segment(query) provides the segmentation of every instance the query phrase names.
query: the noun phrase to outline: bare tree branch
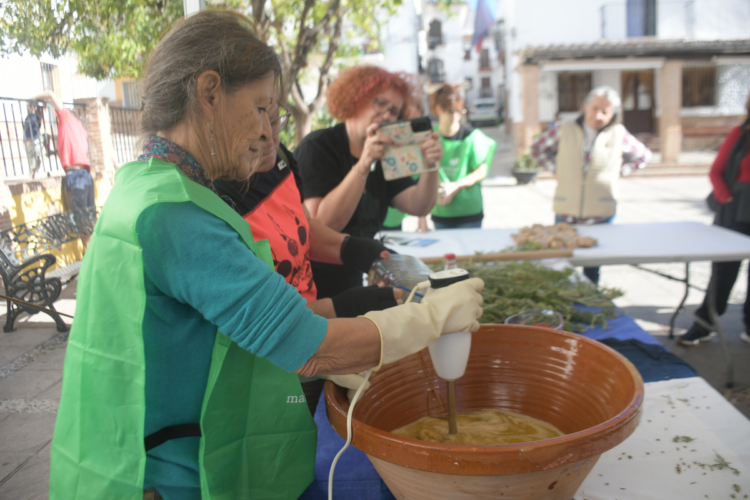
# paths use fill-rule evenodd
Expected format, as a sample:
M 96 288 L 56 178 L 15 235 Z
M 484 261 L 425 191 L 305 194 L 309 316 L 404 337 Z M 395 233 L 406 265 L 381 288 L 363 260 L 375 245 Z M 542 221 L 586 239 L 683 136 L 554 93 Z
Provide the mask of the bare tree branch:
M 343 16 L 340 8 L 336 13 L 336 21 L 333 33 L 329 41 L 329 45 L 325 60 L 319 70 L 318 87 L 318 91 L 316 96 L 310 106 L 311 113 L 315 113 L 321 109 L 325 103 L 327 89 L 330 81 L 328 75 L 332 66 L 334 58 L 339 46 L 342 32 Z
M 297 121 L 303 116 L 308 115 L 310 111 L 308 105 L 306 104 L 298 86 L 293 84 L 290 89 L 290 93 L 295 103 L 295 109 L 289 109 L 293 112 L 296 111 L 295 118 Z
M 271 20 L 265 10 L 266 0 L 251 0 L 252 18 L 254 22 L 254 27 L 257 35 L 262 41 L 267 41 L 269 37 L 269 29 L 271 24 Z
M 295 48 L 295 53 L 290 70 L 290 77 L 296 80 L 299 71 L 308 66 L 308 56 L 315 47 L 317 43 L 317 35 L 330 24 L 331 19 L 340 11 L 340 0 L 331 0 L 325 15 L 311 28 L 306 28 L 302 22 Z M 314 4 L 314 0 L 306 0 L 305 5 L 305 10 L 302 15 L 302 19 L 306 21 L 309 10 L 312 6 L 307 4 Z
M 329 25 L 332 18 L 335 15 L 339 12 L 340 0 L 332 0 L 326 13 L 321 20 L 308 30 L 308 36 L 316 36 Z
M 286 42 L 281 38 L 278 42 L 280 46 L 281 50 L 281 55 L 283 64 L 288 68 L 291 67 L 292 62 L 290 58 L 288 48 Z

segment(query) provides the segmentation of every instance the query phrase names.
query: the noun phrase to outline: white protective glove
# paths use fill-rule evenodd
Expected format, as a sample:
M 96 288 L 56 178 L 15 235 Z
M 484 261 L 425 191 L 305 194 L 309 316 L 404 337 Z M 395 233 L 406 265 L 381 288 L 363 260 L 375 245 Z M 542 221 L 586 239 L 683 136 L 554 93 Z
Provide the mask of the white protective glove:
M 340 375 L 323 375 L 321 378 L 332 381 L 337 385 L 347 389 L 347 396 L 351 403 L 357 390 L 364 380 L 363 372 L 358 374 Z M 370 386 L 369 380 L 365 385 L 363 392 L 368 390 Z
M 320 377 L 324 379 L 330 380 L 339 386 L 352 390 L 357 390 L 364 379 L 364 377 L 361 373 L 359 374 L 337 375 L 324 375 Z M 364 389 L 365 390 L 369 389 L 370 385 L 369 380 Z
M 404 357 L 417 352 L 428 346 L 441 335 L 464 331 L 476 331 L 479 327 L 478 319 L 483 313 L 481 306 L 483 301 L 480 293 L 484 287 L 484 282 L 478 278 L 472 278 L 440 289 L 429 289 L 420 303 L 411 303 L 397 306 L 381 311 L 371 311 L 364 315 L 377 326 L 381 336 L 381 352 L 380 363 L 372 370 L 378 370 L 382 365 L 394 362 Z

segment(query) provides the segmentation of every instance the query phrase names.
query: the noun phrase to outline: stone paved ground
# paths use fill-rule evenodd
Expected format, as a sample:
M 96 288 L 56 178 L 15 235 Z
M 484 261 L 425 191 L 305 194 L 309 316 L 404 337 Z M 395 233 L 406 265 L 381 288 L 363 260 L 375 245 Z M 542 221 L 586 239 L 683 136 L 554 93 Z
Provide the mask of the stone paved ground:
M 52 319 L 42 313 L 31 317 L 25 316 L 16 321 L 16 331 L 9 333 L 0 332 L 0 499 L 19 500 L 47 498 L 49 466 L 49 453 L 57 407 L 59 403 L 63 362 L 68 333 L 57 333 Z M 61 297 L 55 305 L 59 311 L 69 314 L 75 314 L 75 282 L 61 293 Z M 3 325 L 6 319 L 4 314 L 0 319 Z
M 10 333 L 0 333 L 0 499 L 22 500 L 47 498 L 50 441 L 52 437 L 56 406 L 59 401 L 61 376 L 66 336 L 58 334 L 47 316 L 41 314 L 17 321 L 17 331 Z M 682 293 L 681 285 L 628 266 L 603 267 L 602 279 L 603 285 L 622 288 L 626 294 L 617 302 L 648 331 L 662 341 L 668 348 L 691 364 L 716 388 L 723 389 L 724 379 L 723 364 L 717 340 L 713 340 L 696 348 L 681 347 L 666 338 L 666 324 Z M 618 223 L 692 220 L 710 224 L 711 216 L 702 203 L 710 188 L 707 177 L 676 177 L 635 177 L 622 179 Z M 483 190 L 486 216 L 484 226 L 490 228 L 514 228 L 533 223 L 548 223 L 552 221 L 551 200 L 555 181 L 543 179 L 532 185 L 520 187 L 507 177 L 512 161 L 510 143 L 499 129 L 486 129 L 487 133 L 500 140 L 497 156 Z M 737 388 L 728 396 L 746 416 L 750 416 L 750 345 L 738 339 L 743 327 L 741 308 L 745 296 L 747 268 L 743 268 L 742 277 L 735 287 L 729 309 L 722 319 L 735 365 Z M 71 314 L 75 311 L 75 283 L 64 291 L 56 305 L 61 311 Z M 691 267 L 695 285 L 705 287 L 709 274 L 709 264 L 699 262 Z M 662 264 L 647 267 L 678 275 L 683 272 L 683 264 Z M 687 304 L 695 308 L 703 298 L 701 292 L 691 292 Z M 689 326 L 690 320 L 682 315 L 678 321 L 679 333 Z M 415 227 L 417 221 L 406 219 L 406 227 Z

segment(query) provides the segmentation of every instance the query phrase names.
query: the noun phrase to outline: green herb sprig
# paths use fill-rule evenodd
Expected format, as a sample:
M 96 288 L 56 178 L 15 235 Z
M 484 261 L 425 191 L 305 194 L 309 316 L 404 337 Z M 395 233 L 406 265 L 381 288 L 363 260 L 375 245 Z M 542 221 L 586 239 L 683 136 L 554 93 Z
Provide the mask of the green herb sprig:
M 623 295 L 620 290 L 598 287 L 577 277 L 572 268 L 556 270 L 549 267 L 531 262 L 481 263 L 466 261 L 460 263 L 460 267 L 467 270 L 472 277 L 478 277 L 484 279 L 485 287 L 482 293 L 484 300 L 484 313 L 479 322 L 484 324 L 493 323 L 502 323 L 509 316 L 528 309 L 551 309 L 560 313 L 565 320 L 564 329 L 569 332 L 584 333 L 587 329 L 601 326 L 608 329 L 607 320 L 619 317 L 619 312 L 612 300 Z M 598 309 L 593 311 L 583 311 L 576 308 L 575 303 Z M 437 263 L 432 269 L 438 270 L 443 267 Z

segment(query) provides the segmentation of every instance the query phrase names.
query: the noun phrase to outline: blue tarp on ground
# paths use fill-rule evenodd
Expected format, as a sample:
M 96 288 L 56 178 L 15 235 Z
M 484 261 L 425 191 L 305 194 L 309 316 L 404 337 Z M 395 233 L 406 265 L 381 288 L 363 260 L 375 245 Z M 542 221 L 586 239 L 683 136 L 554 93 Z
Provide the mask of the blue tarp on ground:
M 631 361 L 638 369 L 646 383 L 677 378 L 693 377 L 698 375 L 693 368 L 663 347 L 657 340 L 637 325 L 632 317 L 622 314 L 617 318 L 608 321 L 609 329 L 597 328 L 587 331 L 584 336 L 600 341 L 618 351 Z M 339 500 L 395 500 L 363 452 L 350 446 L 339 460 L 335 473 L 334 486 L 334 499 Z M 316 460 L 315 481 L 300 498 L 304 500 L 327 500 L 328 477 L 330 466 L 335 455 L 346 443 L 332 428 L 326 416 L 324 399 L 322 396 L 315 417 L 318 428 L 318 440 Z

